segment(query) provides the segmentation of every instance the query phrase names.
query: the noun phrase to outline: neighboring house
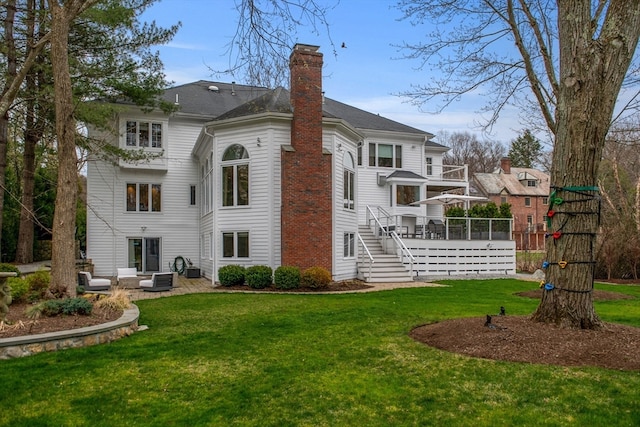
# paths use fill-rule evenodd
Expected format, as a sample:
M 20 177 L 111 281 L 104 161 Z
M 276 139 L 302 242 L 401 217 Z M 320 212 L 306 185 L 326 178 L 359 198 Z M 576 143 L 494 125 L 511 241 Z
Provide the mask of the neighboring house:
M 329 269 L 335 281 L 358 277 L 358 227 L 371 224 L 371 213 L 412 219 L 414 228 L 418 216 L 442 216 L 442 205 L 412 206 L 414 202 L 454 188 L 468 190 L 466 167 L 442 166 L 442 155 L 448 148 L 431 141 L 431 134 L 325 97 L 322 91 L 322 55 L 316 46 L 297 44 L 291 55 L 291 91 L 200 81 L 168 89 L 163 96 L 179 108 L 169 116 L 158 111 L 146 113 L 127 105 L 116 118 L 119 134 L 112 144 L 153 154 L 157 157 L 135 164 L 121 161 L 116 165 L 94 158 L 88 163 L 87 251 L 96 275 L 114 275 L 117 267 L 134 267 L 142 274 L 169 270 L 177 257 L 189 258 L 205 276 L 217 281 L 217 269 L 227 264 L 310 267 L 319 266 Z
M 509 203 L 514 220 L 513 232 L 517 250 L 545 250 L 546 215 L 548 210 L 548 202 L 550 187 L 550 176 L 536 169 L 511 167 L 511 162 L 509 158 L 503 158 L 499 169 L 491 173 L 476 173 L 473 177 L 474 187 L 482 194 L 497 204 Z

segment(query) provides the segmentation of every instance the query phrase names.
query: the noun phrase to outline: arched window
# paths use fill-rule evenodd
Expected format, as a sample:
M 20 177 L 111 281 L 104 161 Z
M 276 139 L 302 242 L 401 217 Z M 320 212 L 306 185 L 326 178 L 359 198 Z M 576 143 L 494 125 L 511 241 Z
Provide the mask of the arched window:
M 227 148 L 223 154 L 222 159 L 222 206 L 245 206 L 249 204 L 249 156 L 247 150 L 242 145 L 234 144 Z
M 343 203 L 344 209 L 355 210 L 355 165 L 354 160 L 351 154 L 347 152 L 345 153 L 343 158 L 344 180 L 343 184 L 344 188 L 343 193 Z

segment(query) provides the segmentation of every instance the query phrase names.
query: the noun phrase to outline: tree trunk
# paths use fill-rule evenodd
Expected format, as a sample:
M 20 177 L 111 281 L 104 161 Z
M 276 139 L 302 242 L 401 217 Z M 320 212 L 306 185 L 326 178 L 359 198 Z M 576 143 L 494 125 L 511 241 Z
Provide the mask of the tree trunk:
M 35 147 L 43 135 L 41 109 L 37 105 L 40 98 L 39 86 L 37 82 L 40 70 L 31 69 L 25 76 L 26 93 L 29 94 L 25 106 L 26 115 L 25 122 L 23 155 L 22 194 L 19 229 L 15 260 L 16 263 L 24 264 L 33 262 L 34 230 L 35 215 L 34 208 L 34 194 L 36 165 L 35 160 Z M 27 48 L 29 52 L 35 40 L 35 30 L 36 8 L 34 0 L 29 0 L 27 4 Z M 39 59 L 37 63 L 43 63 Z
M 33 128 L 33 124 L 26 123 L 27 129 L 25 133 L 23 160 L 22 187 L 23 188 L 22 195 L 18 240 L 17 244 L 15 262 L 20 264 L 24 264 L 33 262 L 34 231 L 34 198 L 35 176 L 35 147 L 39 139 L 35 133 Z
M 13 34 L 14 22 L 16 10 L 16 4 L 15 0 L 10 0 L 5 3 L 4 36 L 6 59 L 5 83 L 2 91 L 3 99 L 8 91 L 12 81 L 15 79 L 17 63 L 15 42 Z M 4 261 L 2 254 L 1 239 L 2 241 L 2 230 L 4 206 L 5 180 L 5 176 L 7 157 L 8 129 L 9 129 L 9 114 L 8 109 L 0 114 L 0 261 Z
M 598 170 L 617 95 L 637 45 L 640 25 L 640 9 L 638 1 L 611 0 L 601 35 L 592 34 L 590 2 L 579 0 L 558 1 L 560 60 L 560 90 L 556 112 L 557 128 L 551 175 L 552 193 L 549 202 L 550 213 L 556 212 L 551 218 L 546 256 L 549 264 L 546 274 L 546 283 L 541 302 L 533 316 L 536 321 L 554 323 L 564 327 L 591 329 L 599 328 L 602 324 L 593 307 L 593 281 L 596 235 L 599 223 L 599 195 L 596 187 Z M 559 264 L 567 261 L 564 268 Z
M 75 260 L 75 233 L 76 203 L 78 190 L 77 159 L 75 140 L 76 132 L 74 114 L 74 107 L 68 53 L 68 40 L 71 18 L 75 16 L 67 7 L 72 9 L 77 6 L 78 1 L 64 1 L 64 6 L 59 5 L 57 0 L 48 2 L 52 13 L 51 32 L 51 58 L 54 80 L 56 130 L 58 149 L 58 173 L 57 190 L 52 239 L 51 290 L 58 293 L 64 289 L 69 296 L 76 296 Z

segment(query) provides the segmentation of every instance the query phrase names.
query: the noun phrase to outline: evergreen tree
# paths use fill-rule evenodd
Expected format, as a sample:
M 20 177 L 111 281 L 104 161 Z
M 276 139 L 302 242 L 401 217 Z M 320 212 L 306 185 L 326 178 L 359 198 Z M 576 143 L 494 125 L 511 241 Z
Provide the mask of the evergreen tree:
M 540 161 L 542 154 L 542 146 L 539 140 L 527 128 L 524 133 L 512 141 L 511 144 L 508 155 L 511 161 L 512 167 L 534 168 L 540 165 Z

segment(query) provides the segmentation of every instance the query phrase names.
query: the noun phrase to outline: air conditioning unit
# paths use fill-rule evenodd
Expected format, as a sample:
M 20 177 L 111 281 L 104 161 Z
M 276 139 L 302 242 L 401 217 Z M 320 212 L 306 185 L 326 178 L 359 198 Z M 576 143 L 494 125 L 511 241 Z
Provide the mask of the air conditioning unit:
M 379 186 L 383 186 L 386 184 L 387 176 L 383 174 L 379 173 L 377 173 L 377 183 Z

